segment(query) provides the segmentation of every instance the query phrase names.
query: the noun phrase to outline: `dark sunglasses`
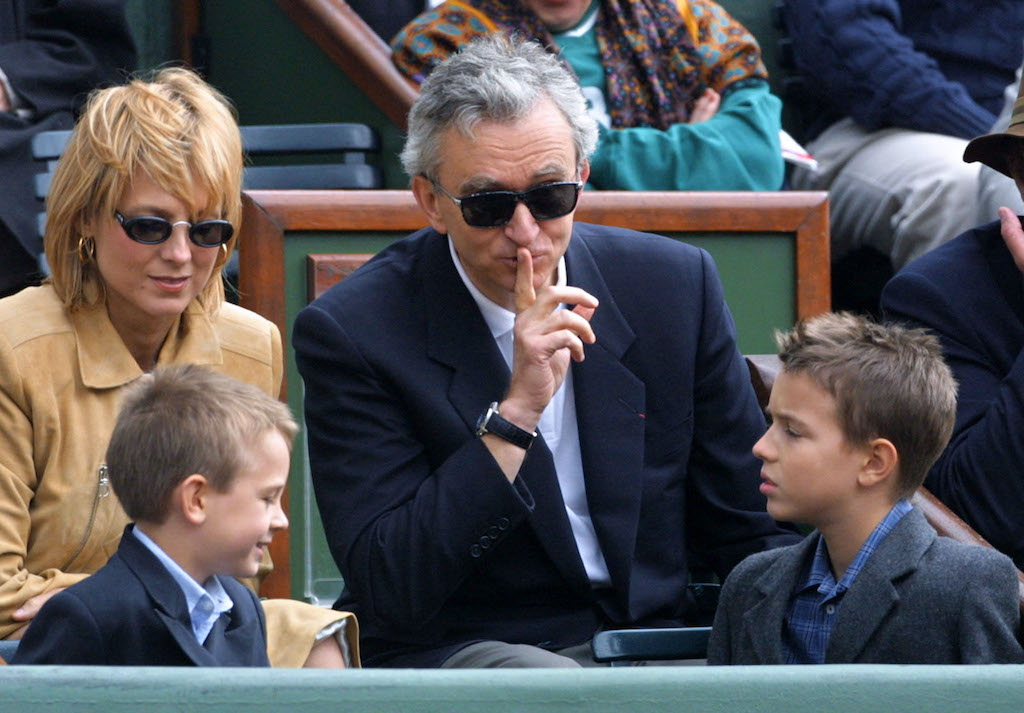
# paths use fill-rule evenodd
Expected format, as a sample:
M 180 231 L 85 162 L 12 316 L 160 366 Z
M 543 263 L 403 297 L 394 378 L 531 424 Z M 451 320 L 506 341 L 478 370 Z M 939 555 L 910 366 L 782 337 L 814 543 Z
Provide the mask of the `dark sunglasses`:
M 172 233 L 174 227 L 180 224 L 187 225 L 189 238 L 196 245 L 202 247 L 217 247 L 229 241 L 235 230 L 230 222 L 218 219 L 201 221 L 193 224 L 186 221 L 171 222 L 163 218 L 154 216 L 145 216 L 126 218 L 116 210 L 115 217 L 129 238 L 142 244 L 153 245 L 166 241 Z
M 450 193 L 435 179 L 431 179 L 432 184 L 460 207 L 463 218 L 470 227 L 487 228 L 503 226 L 510 221 L 519 202 L 524 202 L 535 219 L 541 221 L 562 217 L 573 211 L 577 204 L 579 192 L 584 185 L 580 182 L 557 182 L 540 185 L 520 193 L 503 190 L 481 192 L 458 198 Z

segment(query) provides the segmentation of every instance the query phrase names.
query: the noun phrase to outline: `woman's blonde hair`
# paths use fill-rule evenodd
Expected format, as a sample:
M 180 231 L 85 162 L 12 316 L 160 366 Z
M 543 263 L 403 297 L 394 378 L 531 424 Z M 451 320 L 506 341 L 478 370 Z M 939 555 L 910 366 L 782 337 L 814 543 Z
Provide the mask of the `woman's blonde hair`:
M 197 299 L 208 312 L 215 312 L 225 299 L 220 270 L 234 248 L 240 226 L 243 158 L 241 140 L 233 108 L 225 97 L 189 69 L 165 67 L 148 82 L 138 78 L 125 85 L 93 91 L 55 171 L 47 200 L 47 219 L 44 246 L 55 291 L 68 308 L 93 305 L 104 300 L 103 286 L 94 261 L 82 247 L 95 238 L 90 232 L 99 219 L 111 216 L 137 171 L 146 170 L 156 183 L 186 204 L 193 213 L 203 210 L 213 211 L 236 226 L 235 236 L 219 253 L 212 276 Z M 197 189 L 208 194 L 208 206 L 194 205 Z

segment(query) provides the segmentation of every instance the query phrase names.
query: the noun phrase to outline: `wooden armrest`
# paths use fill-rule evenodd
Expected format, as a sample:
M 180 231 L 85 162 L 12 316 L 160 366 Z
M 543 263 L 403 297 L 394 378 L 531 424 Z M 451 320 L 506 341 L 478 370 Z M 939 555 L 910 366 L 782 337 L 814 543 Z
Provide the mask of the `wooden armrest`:
M 745 356 L 746 361 L 750 375 L 752 385 L 762 410 L 766 410 L 772 387 L 782 366 L 776 354 L 754 354 Z

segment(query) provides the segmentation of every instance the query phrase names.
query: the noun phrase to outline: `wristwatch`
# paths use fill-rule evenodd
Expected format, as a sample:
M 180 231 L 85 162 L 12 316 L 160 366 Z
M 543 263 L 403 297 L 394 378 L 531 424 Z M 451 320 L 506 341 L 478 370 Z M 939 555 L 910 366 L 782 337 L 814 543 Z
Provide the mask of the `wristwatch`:
M 498 410 L 499 402 L 492 402 L 488 408 L 477 421 L 476 436 L 480 437 L 487 433 L 496 435 L 525 450 L 529 449 L 536 435 L 517 426 L 502 417 Z

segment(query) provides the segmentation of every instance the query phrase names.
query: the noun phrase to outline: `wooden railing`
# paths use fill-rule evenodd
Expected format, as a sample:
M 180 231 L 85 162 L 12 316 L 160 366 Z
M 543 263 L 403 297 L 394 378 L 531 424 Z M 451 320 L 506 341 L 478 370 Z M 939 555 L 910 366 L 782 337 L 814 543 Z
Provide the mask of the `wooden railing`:
M 653 232 L 720 232 L 773 231 L 796 234 L 795 276 L 795 302 L 797 317 L 802 318 L 828 311 L 830 304 L 828 217 L 826 194 L 818 192 L 587 192 L 582 194 L 575 218 L 581 221 Z M 240 256 L 240 280 L 241 304 L 276 322 L 286 336 L 285 318 L 284 233 L 288 231 L 414 231 L 428 224 L 410 191 L 379 191 L 248 191 L 245 196 Z
M 392 63 L 390 48 L 344 0 L 275 0 L 288 15 L 352 81 L 395 124 L 404 131 L 408 112 L 419 91 L 418 86 L 403 76 Z

